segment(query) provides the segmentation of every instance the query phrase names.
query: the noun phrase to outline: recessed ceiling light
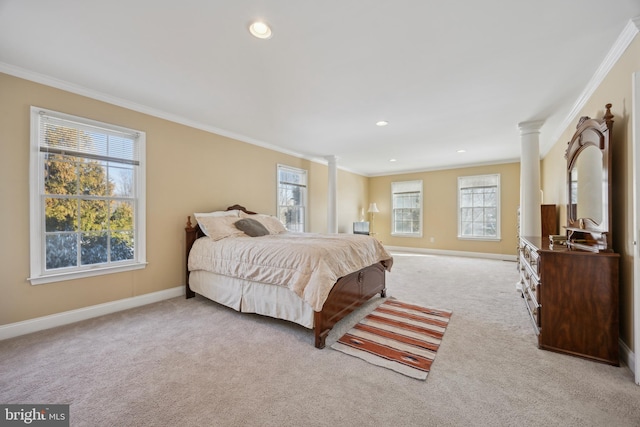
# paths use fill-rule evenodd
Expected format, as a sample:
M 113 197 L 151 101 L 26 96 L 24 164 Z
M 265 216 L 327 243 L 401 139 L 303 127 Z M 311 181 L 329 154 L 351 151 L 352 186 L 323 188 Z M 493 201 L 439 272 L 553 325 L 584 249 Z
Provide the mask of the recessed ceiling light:
M 457 150 L 457 153 L 464 153 L 467 151 L 464 149 L 461 149 Z
M 265 23 L 260 21 L 256 21 L 249 26 L 249 30 L 252 35 L 258 38 L 263 39 L 268 39 L 272 37 L 272 32 L 269 26 Z
M 392 162 L 396 162 L 397 160 L 398 159 L 393 158 L 388 161 Z
M 384 126 L 388 125 L 388 122 L 383 120 L 376 122 L 376 125 L 381 127 Z

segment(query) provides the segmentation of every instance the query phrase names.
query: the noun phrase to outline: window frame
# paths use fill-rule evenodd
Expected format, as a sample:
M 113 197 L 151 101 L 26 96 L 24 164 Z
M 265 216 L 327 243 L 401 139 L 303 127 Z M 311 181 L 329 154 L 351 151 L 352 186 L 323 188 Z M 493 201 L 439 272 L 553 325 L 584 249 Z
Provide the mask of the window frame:
M 464 176 L 459 176 L 457 182 L 457 227 L 458 229 L 457 236 L 459 240 L 490 241 L 501 241 L 501 218 L 500 214 L 501 210 L 501 176 L 498 172 L 494 174 L 488 174 Z M 495 183 L 490 186 L 496 186 L 496 236 L 462 235 L 462 211 L 461 200 L 462 196 L 461 191 L 464 188 L 475 188 L 486 187 L 490 185 L 463 185 L 464 180 L 488 180 L 495 179 Z
M 36 285 L 141 269 L 146 267 L 146 133 L 144 132 L 38 107 L 31 106 L 30 113 L 30 170 L 29 174 L 30 208 L 30 275 L 28 279 L 32 285 Z M 40 129 L 41 119 L 43 115 L 77 124 L 81 126 L 90 126 L 108 131 L 129 134 L 136 134 L 139 162 L 133 170 L 134 188 L 135 193 L 134 198 L 134 258 L 130 260 L 111 261 L 106 263 L 83 265 L 50 270 L 46 269 L 46 252 L 44 194 L 44 170 L 45 154 L 40 151 Z
M 391 210 L 391 236 L 398 237 L 403 237 L 422 238 L 423 236 L 424 196 L 424 191 L 423 180 L 412 180 L 408 181 L 397 181 L 391 183 L 391 204 L 390 202 Z M 394 190 L 394 187 L 407 186 L 413 186 L 411 185 L 419 186 L 419 232 L 399 232 L 395 231 L 395 218 L 394 195 L 401 192 Z
M 304 169 L 294 167 L 281 164 L 277 164 L 276 177 L 276 215 L 281 222 L 289 229 L 285 219 L 281 218 L 281 212 L 280 210 L 282 206 L 280 198 L 281 183 L 280 176 L 280 171 L 287 171 L 298 174 L 303 175 L 304 177 L 305 184 L 299 186 L 304 189 L 304 204 L 300 207 L 302 207 L 304 217 L 303 220 L 303 228 L 302 232 L 306 232 L 308 225 L 308 216 L 309 208 L 308 210 L 309 190 L 308 171 Z M 292 230 L 296 232 L 301 230 Z

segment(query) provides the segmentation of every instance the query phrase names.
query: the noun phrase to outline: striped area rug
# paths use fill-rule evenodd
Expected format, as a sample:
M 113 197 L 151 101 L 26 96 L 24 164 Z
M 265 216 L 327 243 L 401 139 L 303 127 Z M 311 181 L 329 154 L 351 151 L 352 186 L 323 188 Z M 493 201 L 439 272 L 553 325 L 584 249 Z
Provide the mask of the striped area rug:
M 362 359 L 370 363 L 387 368 L 416 379 L 426 380 L 452 313 L 451 311 L 418 306 L 390 299 L 383 303 L 350 330 L 335 343 L 331 347 L 336 350 Z

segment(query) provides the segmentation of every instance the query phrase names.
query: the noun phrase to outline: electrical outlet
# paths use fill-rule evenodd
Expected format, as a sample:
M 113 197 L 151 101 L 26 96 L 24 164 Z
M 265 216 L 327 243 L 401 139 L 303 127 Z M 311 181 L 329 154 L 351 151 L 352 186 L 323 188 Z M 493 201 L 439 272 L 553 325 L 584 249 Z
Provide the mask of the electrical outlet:
M 435 242 L 435 238 L 434 237 L 430 237 L 430 242 L 433 243 Z

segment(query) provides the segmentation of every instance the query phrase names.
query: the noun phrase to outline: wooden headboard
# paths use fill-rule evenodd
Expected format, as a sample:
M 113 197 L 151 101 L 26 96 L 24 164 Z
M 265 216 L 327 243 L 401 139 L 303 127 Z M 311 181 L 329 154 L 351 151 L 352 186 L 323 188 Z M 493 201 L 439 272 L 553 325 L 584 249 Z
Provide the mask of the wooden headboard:
M 185 261 L 186 273 L 186 280 L 185 284 L 186 294 L 186 298 L 190 298 L 195 296 L 194 292 L 189 289 L 189 279 L 188 260 L 190 251 L 195 241 L 199 238 L 206 236 L 196 221 L 195 227 L 191 222 L 191 216 L 188 217 L 185 229 L 186 237 L 186 257 Z M 257 212 L 249 211 L 243 206 L 236 204 L 227 208 L 226 211 L 235 210 L 240 210 L 247 214 L 253 215 Z

